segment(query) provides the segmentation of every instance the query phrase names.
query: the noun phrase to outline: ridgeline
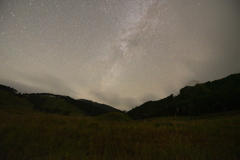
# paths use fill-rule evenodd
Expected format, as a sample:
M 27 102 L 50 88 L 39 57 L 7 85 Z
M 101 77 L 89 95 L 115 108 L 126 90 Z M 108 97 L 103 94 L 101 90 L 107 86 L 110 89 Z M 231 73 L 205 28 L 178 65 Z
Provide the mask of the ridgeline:
M 235 110 L 240 110 L 240 74 L 234 74 L 222 79 L 195 85 L 196 86 L 187 86 L 181 89 L 180 94 L 176 96 L 172 95 L 160 100 L 156 101 L 149 101 L 129 111 L 128 115 L 134 119 L 143 119 L 156 117 L 167 116 L 188 116 L 192 117 L 199 116 L 206 113 L 215 113 L 228 111 Z
M 186 86 L 180 90 L 180 94 L 176 96 L 172 95 L 157 101 L 149 101 L 127 112 L 128 115 L 133 119 L 143 119 L 166 116 L 189 116 L 192 118 L 208 113 L 215 113 L 236 110 L 240 110 L 240 74 L 234 74 L 222 79 L 204 83 L 198 84 L 194 86 Z M 0 85 L 0 109 L 13 110 L 17 112 L 40 112 L 74 116 L 97 116 L 112 112 L 123 112 L 113 107 L 88 100 L 81 99 L 77 100 L 67 96 L 58 95 L 47 93 L 41 93 L 21 94 L 15 89 L 11 87 Z

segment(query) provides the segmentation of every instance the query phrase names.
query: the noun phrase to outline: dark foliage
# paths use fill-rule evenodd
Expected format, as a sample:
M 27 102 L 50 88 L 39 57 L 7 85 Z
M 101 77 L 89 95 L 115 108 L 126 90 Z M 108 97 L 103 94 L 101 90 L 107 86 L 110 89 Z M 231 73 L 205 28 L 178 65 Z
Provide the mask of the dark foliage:
M 10 92 L 15 94 L 19 92 L 15 89 L 8 86 L 2 85 L 0 83 L 0 90 L 2 90 Z
M 240 109 L 240 74 L 234 74 L 220 80 L 216 80 L 212 82 L 209 82 L 201 84 L 197 84 L 192 87 L 188 86 L 181 89 L 180 94 L 175 97 L 171 95 L 168 97 L 158 101 L 150 101 L 145 103 L 140 106 L 135 108 L 128 112 L 128 115 L 135 119 L 142 119 L 163 116 L 192 116 L 190 117 L 198 116 L 204 113 L 214 113 L 224 111 L 235 110 Z

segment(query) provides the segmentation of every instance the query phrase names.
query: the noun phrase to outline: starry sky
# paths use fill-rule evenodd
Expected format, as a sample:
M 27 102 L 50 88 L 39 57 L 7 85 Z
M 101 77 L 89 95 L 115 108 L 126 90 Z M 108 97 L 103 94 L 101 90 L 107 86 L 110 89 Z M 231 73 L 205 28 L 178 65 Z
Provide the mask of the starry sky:
M 0 84 L 11 86 L 23 93 L 39 93 L 44 92 L 70 96 L 77 99 L 88 99 L 109 105 L 122 110 L 128 110 L 150 100 L 159 100 L 171 94 L 178 94 L 180 89 L 187 85 L 220 79 L 234 73 L 240 73 L 240 2 L 236 0 L 0 0 Z

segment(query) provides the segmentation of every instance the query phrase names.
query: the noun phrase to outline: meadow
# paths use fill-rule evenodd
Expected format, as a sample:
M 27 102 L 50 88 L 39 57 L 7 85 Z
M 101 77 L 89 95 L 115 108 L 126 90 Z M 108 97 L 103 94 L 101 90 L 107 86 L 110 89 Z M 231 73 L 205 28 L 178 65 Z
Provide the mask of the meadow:
M 48 114 L 33 112 L 17 112 L 0 109 L 0 160 L 40 160 L 44 159 L 49 160 L 222 160 L 236 160 L 240 159 L 240 114 L 209 115 L 192 119 L 188 117 L 166 117 L 137 121 L 131 120 L 128 116 L 121 113 L 110 113 L 96 117 L 78 117 Z

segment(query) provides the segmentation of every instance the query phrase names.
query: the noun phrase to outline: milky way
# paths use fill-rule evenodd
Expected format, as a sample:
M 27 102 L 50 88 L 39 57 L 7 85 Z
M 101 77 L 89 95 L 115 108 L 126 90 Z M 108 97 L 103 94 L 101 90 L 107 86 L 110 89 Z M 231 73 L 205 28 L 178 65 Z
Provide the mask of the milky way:
M 240 72 L 240 3 L 236 0 L 211 0 L 207 1 L 195 0 L 86 0 L 1 0 L 0 6 L 0 84 L 9 85 L 17 89 L 21 92 L 46 92 L 70 96 L 79 99 L 87 99 L 111 105 L 122 110 L 128 110 L 148 100 L 157 100 L 172 94 L 178 94 L 179 89 L 194 82 L 204 82 L 222 78 L 230 74 Z

